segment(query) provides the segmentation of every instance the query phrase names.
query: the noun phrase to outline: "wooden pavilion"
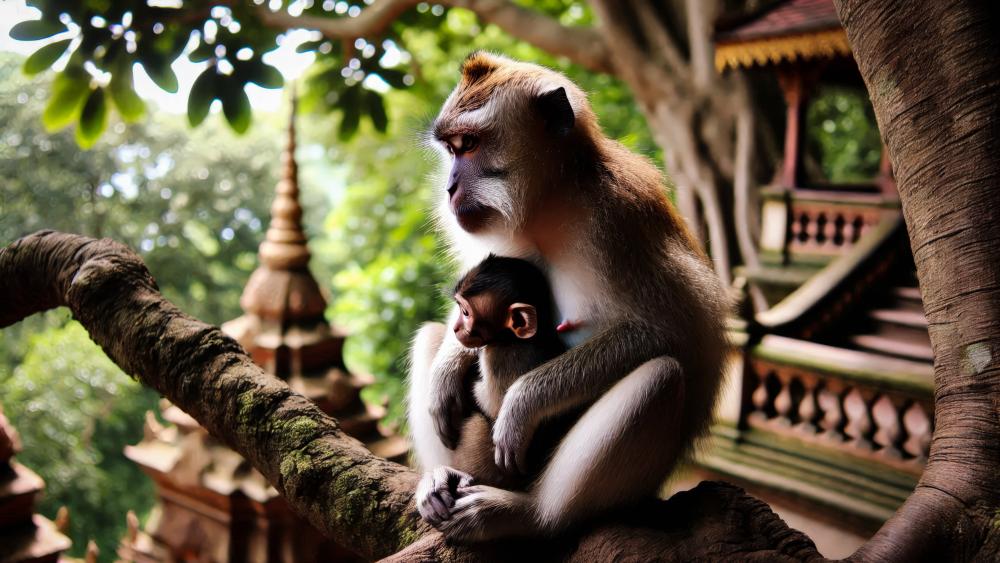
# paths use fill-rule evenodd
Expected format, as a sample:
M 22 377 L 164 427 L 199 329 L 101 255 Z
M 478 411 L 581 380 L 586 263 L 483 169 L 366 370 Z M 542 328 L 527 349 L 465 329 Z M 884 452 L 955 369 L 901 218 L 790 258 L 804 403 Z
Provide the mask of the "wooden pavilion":
M 895 186 L 884 150 L 879 172 L 867 182 L 849 185 L 810 181 L 803 172 L 804 114 L 817 85 L 830 82 L 864 88 L 831 0 L 786 0 L 770 3 L 763 11 L 716 34 L 716 66 L 720 72 L 771 73 L 776 77 L 787 107 L 783 159 L 771 184 L 761 189 L 760 267 L 739 271 L 744 280 L 767 296 L 765 311 L 747 307 L 743 318 L 733 322 L 732 338 L 738 345 L 731 362 L 731 376 L 712 435 L 713 446 L 699 459 L 703 471 L 738 483 L 777 506 L 786 505 L 868 537 L 903 503 L 923 470 L 933 427 L 933 365 L 926 320 Z

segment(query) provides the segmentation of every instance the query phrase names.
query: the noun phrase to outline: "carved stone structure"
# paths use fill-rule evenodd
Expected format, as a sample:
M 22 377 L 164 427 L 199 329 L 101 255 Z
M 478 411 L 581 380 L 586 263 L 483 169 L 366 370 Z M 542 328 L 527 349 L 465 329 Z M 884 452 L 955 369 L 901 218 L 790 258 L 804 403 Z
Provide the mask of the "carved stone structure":
M 162 426 L 148 413 L 143 441 L 126 449 L 126 455 L 144 469 L 156 482 L 159 502 L 145 530 L 140 530 L 133 514 L 129 521 L 130 531 L 118 550 L 121 559 L 136 561 L 240 561 L 296 563 L 315 561 L 354 561 L 357 557 L 327 540 L 292 513 L 274 488 L 239 455 L 213 439 L 195 420 L 166 401 L 160 412 L 169 425 Z M 240 301 L 246 314 L 223 325 L 223 330 L 240 342 L 257 363 L 338 419 L 343 430 L 366 444 L 376 455 L 403 462 L 409 448 L 404 438 L 380 430 L 378 424 L 385 410 L 366 405 L 360 398 L 360 390 L 373 381 L 370 376 L 349 373 L 341 357 L 345 334 L 325 321 L 326 300 L 308 268 L 309 254 L 302 225 L 295 157 L 294 107 L 283 157 L 283 172 L 271 210 L 271 223 L 259 251 L 260 265 L 252 274 Z
M 55 524 L 42 516 L 34 513 L 34 504 L 44 487 L 44 482 L 38 475 L 12 459 L 22 448 L 17 432 L 4 415 L 0 407 L 0 563 L 41 563 L 58 561 L 62 552 L 70 547 L 71 541 L 60 532 Z
M 770 4 L 761 13 L 717 34 L 717 68 L 731 72 L 754 68 L 773 72 L 784 95 L 787 110 L 784 155 L 772 184 L 762 189 L 760 268 L 737 272 L 767 297 L 769 308 L 734 321 L 732 335 L 738 346 L 732 355 L 730 386 L 723 399 L 713 436 L 714 446 L 699 461 L 709 473 L 740 484 L 773 503 L 784 503 L 862 535 L 869 534 L 894 512 L 912 490 L 923 469 L 933 427 L 933 373 L 929 337 L 891 169 L 884 155 L 878 174 L 868 182 L 846 185 L 810 182 L 803 175 L 804 114 L 814 86 L 828 81 L 864 89 L 831 0 L 787 0 Z

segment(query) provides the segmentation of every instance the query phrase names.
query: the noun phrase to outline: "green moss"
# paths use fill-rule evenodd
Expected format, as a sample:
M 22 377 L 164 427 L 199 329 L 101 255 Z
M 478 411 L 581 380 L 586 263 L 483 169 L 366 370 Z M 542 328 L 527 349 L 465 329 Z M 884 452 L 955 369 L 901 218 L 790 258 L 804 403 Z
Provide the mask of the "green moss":
M 300 444 L 314 438 L 319 426 L 317 422 L 311 418 L 306 416 L 299 416 L 289 420 L 278 423 L 278 432 L 296 444 Z
M 283 481 L 287 481 L 311 469 L 313 464 L 311 456 L 300 450 L 295 450 L 283 457 L 280 466 L 280 471 Z
M 397 519 L 396 526 L 398 537 L 398 544 L 399 550 L 415 542 L 423 536 L 417 528 L 413 519 L 405 513 Z
M 239 424 L 244 426 L 253 423 L 254 419 L 253 414 L 254 408 L 256 405 L 256 393 L 251 390 L 240 394 L 237 399 L 239 404 L 238 419 Z

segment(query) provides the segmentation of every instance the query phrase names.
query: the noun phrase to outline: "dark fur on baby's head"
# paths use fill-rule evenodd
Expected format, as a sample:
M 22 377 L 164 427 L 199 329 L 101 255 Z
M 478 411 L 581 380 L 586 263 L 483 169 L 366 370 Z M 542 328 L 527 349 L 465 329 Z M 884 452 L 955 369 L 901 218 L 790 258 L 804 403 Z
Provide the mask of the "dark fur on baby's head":
M 463 295 L 466 299 L 490 291 L 494 296 L 498 304 L 504 307 L 514 303 L 523 303 L 535 306 L 539 317 L 539 327 L 549 328 L 554 326 L 554 305 L 550 287 L 544 273 L 531 262 L 521 259 L 491 255 L 474 267 L 460 279 L 452 293 Z

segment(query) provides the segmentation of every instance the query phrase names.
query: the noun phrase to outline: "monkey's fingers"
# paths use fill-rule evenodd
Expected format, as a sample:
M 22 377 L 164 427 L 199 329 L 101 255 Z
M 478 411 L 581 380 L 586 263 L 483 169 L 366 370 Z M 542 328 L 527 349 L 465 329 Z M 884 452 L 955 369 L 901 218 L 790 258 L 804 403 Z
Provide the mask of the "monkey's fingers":
M 422 498 L 418 503 L 418 511 L 423 519 L 433 526 L 437 526 L 444 520 L 450 517 L 450 511 L 438 497 L 432 493 Z

